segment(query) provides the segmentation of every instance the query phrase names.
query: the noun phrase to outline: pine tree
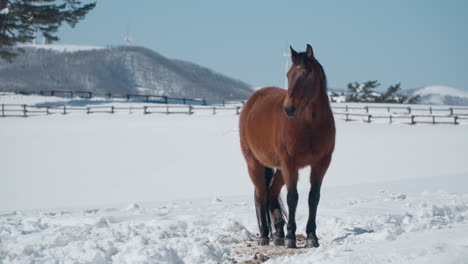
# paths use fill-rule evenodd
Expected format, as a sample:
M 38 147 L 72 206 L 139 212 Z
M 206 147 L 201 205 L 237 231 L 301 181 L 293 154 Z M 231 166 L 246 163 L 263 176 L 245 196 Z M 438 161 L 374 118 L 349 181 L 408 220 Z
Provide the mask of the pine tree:
M 92 3 L 84 4 L 79 0 L 0 0 L 0 58 L 11 62 L 17 54 L 20 49 L 16 48 L 16 44 L 30 42 L 34 39 L 37 32 L 40 32 L 48 44 L 59 39 L 56 34 L 59 28 L 64 22 L 73 27 L 81 20 L 95 7 L 96 3 Z
M 353 83 L 349 83 L 348 85 L 348 89 L 350 92 L 346 99 L 349 102 L 374 102 L 378 96 L 373 90 L 373 89 L 378 87 L 381 84 L 376 80 L 372 81 L 368 81 L 364 83 L 355 82 Z

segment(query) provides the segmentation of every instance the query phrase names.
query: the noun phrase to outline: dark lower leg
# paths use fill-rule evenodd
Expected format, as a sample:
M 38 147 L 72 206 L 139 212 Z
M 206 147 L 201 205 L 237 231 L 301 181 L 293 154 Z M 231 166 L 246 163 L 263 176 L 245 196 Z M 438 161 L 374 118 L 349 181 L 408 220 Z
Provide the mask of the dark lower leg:
M 319 246 L 318 241 L 318 239 L 316 235 L 316 217 L 317 209 L 320 198 L 320 183 L 314 183 L 311 187 L 309 194 L 308 200 L 309 204 L 309 218 L 307 224 L 306 230 L 307 236 L 307 246 L 310 247 L 317 247 Z
M 266 197 L 261 197 L 261 195 L 258 195 L 256 191 L 255 196 L 255 201 L 256 211 L 260 234 L 259 245 L 268 245 L 269 227 L 268 228 L 267 216 Z
M 296 235 L 295 237 L 296 228 L 295 213 L 298 201 L 298 194 L 296 186 L 292 187 L 288 190 L 287 198 L 287 202 L 289 210 L 289 217 L 287 227 L 286 242 L 285 242 L 287 247 L 293 247 L 297 246 L 295 245 Z M 290 243 L 289 245 L 287 244 Z

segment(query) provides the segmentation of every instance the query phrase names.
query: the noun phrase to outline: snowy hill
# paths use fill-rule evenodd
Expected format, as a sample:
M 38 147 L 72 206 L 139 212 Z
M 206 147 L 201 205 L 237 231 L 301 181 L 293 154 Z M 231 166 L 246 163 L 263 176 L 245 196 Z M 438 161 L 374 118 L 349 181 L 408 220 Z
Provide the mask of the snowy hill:
M 176 97 L 207 98 L 212 99 L 246 99 L 253 91 L 250 86 L 242 82 L 222 75 L 204 67 L 188 62 L 167 58 L 151 50 L 140 47 L 118 47 L 108 48 L 89 46 L 34 45 L 21 47 L 26 51 L 18 56 L 12 64 L 0 60 L 0 90 L 23 90 L 27 91 L 52 90 L 83 90 L 101 94 L 109 93 L 116 94 L 138 94 L 161 95 Z
M 419 104 L 445 105 L 461 105 L 465 106 L 468 105 L 468 92 L 450 87 L 446 86 L 441 86 L 438 85 L 434 86 L 427 86 L 419 89 L 415 89 L 408 92 L 409 97 L 420 96 Z

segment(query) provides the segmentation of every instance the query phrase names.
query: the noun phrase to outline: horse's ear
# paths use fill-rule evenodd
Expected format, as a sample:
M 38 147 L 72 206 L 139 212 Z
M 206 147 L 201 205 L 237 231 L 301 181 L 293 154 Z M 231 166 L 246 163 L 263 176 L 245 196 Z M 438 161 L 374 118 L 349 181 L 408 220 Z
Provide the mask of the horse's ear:
M 315 58 L 314 57 L 313 51 L 312 47 L 308 44 L 307 43 L 306 53 L 307 57 L 311 59 Z
M 296 61 L 298 53 L 290 46 L 290 49 L 291 59 L 294 65 L 295 63 L 296 65 Z

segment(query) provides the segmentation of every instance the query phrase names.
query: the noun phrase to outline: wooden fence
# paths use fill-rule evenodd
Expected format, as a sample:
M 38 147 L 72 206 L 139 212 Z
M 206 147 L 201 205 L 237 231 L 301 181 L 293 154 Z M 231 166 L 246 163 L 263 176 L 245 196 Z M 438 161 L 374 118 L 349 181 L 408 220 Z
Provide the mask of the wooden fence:
M 391 106 L 365 105 L 361 106 L 357 105 L 340 105 L 334 104 L 332 106 L 335 117 L 346 121 L 361 121 L 369 123 L 378 121 L 391 124 L 396 123 L 419 124 L 459 124 L 465 120 L 468 120 L 468 107 L 443 107 L 403 106 L 399 105 Z M 103 113 L 112 114 L 125 112 L 129 113 L 156 114 L 190 114 L 205 112 L 205 113 L 216 114 L 222 112 L 229 112 L 239 115 L 242 108 L 242 104 L 210 105 L 155 104 L 138 106 L 118 106 L 110 105 L 88 106 L 69 106 L 65 105 L 57 107 L 53 106 L 28 105 L 22 104 L 1 104 L 0 117 L 24 117 L 44 115 L 80 113 L 91 114 Z
M 368 123 L 378 120 L 388 120 L 389 124 L 400 122 L 411 124 L 420 124 L 424 123 L 429 124 L 458 124 L 463 120 L 468 120 L 468 107 L 427 106 L 412 106 L 390 105 L 383 106 L 375 105 L 366 105 L 362 106 L 352 105 L 338 105 L 334 104 L 333 109 L 334 115 L 346 121 L 352 121 L 361 120 Z
M 0 117 L 26 117 L 44 115 L 61 114 L 63 115 L 75 113 L 83 113 L 90 114 L 103 113 L 114 114 L 118 112 L 122 112 L 135 113 L 139 112 L 146 115 L 159 113 L 164 114 L 186 114 L 190 115 L 196 112 L 209 112 L 213 114 L 216 114 L 222 111 L 231 111 L 239 116 L 242 107 L 239 105 L 226 106 L 214 105 L 210 106 L 194 105 L 174 105 L 170 104 L 160 105 L 128 106 L 115 106 L 111 105 L 107 106 L 94 106 L 76 107 L 64 105 L 59 107 L 47 106 L 37 106 L 21 104 L 1 104 Z
M 103 93 L 105 94 L 94 93 L 90 91 L 80 91 L 58 90 L 48 90 L 30 91 L 8 90 L 0 90 L 0 92 L 4 92 L 25 95 L 29 95 L 52 96 L 69 98 L 78 97 L 84 99 L 100 98 L 111 99 L 116 99 L 128 101 L 135 100 L 145 102 L 169 104 L 169 103 L 176 104 L 207 105 L 211 105 L 215 104 L 220 105 L 224 105 L 236 103 L 240 103 L 244 104 L 245 100 L 237 99 L 239 100 L 234 99 L 230 100 L 224 99 L 202 98 L 195 98 L 175 97 L 151 95 L 137 94 L 121 94 Z

